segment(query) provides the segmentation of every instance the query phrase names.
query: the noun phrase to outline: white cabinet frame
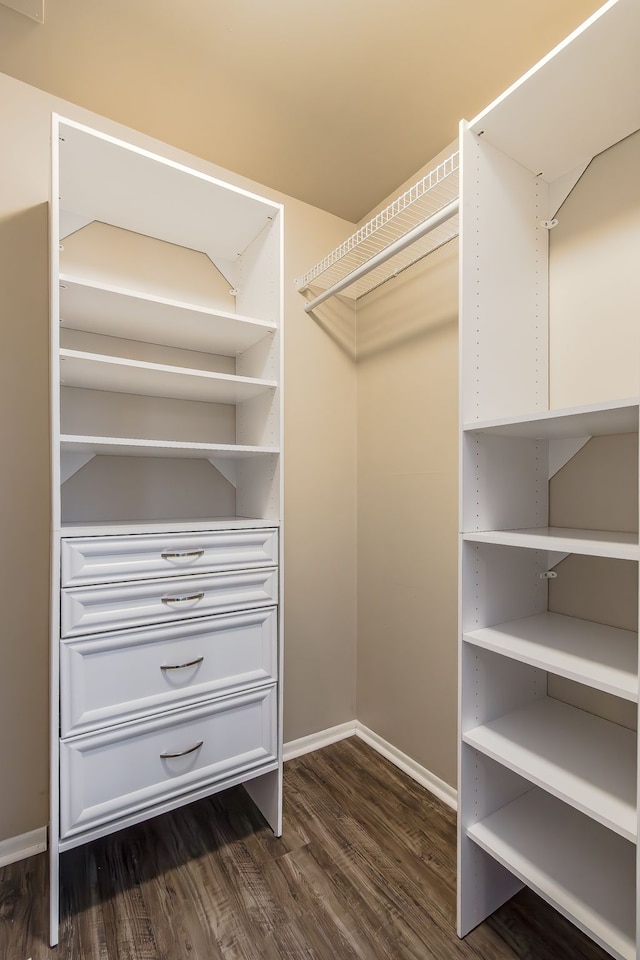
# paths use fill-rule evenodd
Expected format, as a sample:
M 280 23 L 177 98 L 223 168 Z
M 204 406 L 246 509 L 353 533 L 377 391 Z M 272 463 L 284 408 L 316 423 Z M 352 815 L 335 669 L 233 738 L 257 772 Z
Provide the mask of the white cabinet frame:
M 554 565 L 568 553 L 640 562 L 638 534 L 548 527 L 548 479 L 591 436 L 638 432 L 638 398 L 612 398 L 609 402 L 563 411 L 549 411 L 548 268 L 550 231 L 557 210 L 594 156 L 640 129 L 639 4 L 633 0 L 612 0 L 472 121 L 460 125 L 460 326 L 461 434 L 458 849 L 458 933 L 462 937 L 527 883 L 616 958 L 637 959 L 638 873 L 637 734 L 547 698 L 547 677 L 554 674 L 638 704 L 638 634 L 547 613 L 547 589 Z

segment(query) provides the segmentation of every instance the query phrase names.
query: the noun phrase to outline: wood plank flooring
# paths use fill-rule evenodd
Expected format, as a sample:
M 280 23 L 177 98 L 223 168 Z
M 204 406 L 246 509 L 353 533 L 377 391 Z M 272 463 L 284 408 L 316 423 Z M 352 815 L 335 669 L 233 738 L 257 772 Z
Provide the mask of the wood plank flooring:
M 285 764 L 285 829 L 282 839 L 275 838 L 240 787 L 65 854 L 62 865 L 63 886 L 61 940 L 56 950 L 47 946 L 46 855 L 0 868 L 0 960 L 300 960 L 605 960 L 607 955 L 529 891 L 522 892 L 461 942 L 455 935 L 455 814 L 356 738 L 352 738 Z

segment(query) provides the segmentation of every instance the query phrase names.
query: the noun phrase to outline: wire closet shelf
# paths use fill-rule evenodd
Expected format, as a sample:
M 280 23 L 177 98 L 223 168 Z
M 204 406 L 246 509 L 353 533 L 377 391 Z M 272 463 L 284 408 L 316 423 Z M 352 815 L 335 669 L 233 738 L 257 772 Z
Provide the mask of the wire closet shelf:
M 304 306 L 307 313 L 330 297 L 344 291 L 356 301 L 413 265 L 458 235 L 459 155 L 457 151 L 417 182 L 296 281 L 299 292 L 309 291 L 318 294 Z

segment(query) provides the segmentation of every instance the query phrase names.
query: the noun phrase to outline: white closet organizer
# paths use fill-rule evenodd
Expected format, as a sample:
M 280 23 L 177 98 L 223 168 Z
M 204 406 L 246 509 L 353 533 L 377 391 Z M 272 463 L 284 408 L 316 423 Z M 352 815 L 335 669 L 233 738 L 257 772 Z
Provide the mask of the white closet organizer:
M 282 207 L 171 160 L 54 115 L 51 213 L 52 469 L 53 485 L 51 688 L 51 944 L 58 941 L 59 855 L 72 847 L 236 784 L 243 784 L 278 836 L 282 829 L 282 621 L 279 614 L 282 568 L 282 359 Z
M 316 295 L 304 306 L 309 313 L 326 300 L 343 291 L 356 301 L 399 274 L 458 235 L 458 181 L 459 155 L 457 151 L 413 185 L 295 282 L 300 293 L 312 292 Z
M 612 0 L 552 53 L 470 123 L 461 123 L 461 560 L 458 932 L 464 935 L 527 884 L 615 957 L 637 958 L 638 870 L 637 733 L 548 695 L 548 684 L 558 676 L 629 702 L 638 704 L 638 633 L 548 612 L 548 584 L 556 563 L 568 554 L 639 562 L 638 533 L 549 527 L 548 479 L 588 438 L 638 432 L 638 399 L 617 399 L 578 409 L 548 409 L 548 237 L 556 212 L 594 156 L 640 128 L 639 4 L 634 0 Z

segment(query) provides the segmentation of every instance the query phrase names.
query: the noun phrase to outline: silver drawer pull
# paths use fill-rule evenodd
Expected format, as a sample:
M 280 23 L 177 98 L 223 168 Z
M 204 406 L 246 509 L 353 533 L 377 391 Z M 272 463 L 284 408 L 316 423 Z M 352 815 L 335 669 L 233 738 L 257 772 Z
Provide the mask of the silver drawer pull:
M 202 557 L 205 552 L 204 548 L 200 549 L 185 551 L 177 551 L 173 552 L 169 551 L 163 551 L 161 554 L 161 558 L 167 560 L 174 559 L 197 558 Z
M 201 656 L 191 661 L 180 664 L 174 665 L 161 665 L 160 669 L 164 671 L 174 670 L 178 670 L 196 666 L 203 662 L 205 656 Z
M 179 752 L 169 752 L 161 753 L 160 756 L 161 759 L 172 759 L 182 757 L 194 752 L 199 749 L 203 746 L 203 741 L 201 740 L 189 748 Z
M 173 603 L 180 603 L 190 601 L 198 601 L 204 598 L 205 594 L 204 592 L 195 593 L 187 595 L 168 597 L 161 597 L 162 602 L 166 604 Z

